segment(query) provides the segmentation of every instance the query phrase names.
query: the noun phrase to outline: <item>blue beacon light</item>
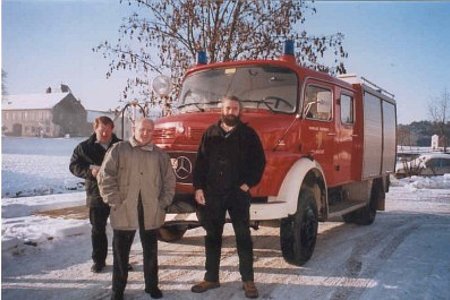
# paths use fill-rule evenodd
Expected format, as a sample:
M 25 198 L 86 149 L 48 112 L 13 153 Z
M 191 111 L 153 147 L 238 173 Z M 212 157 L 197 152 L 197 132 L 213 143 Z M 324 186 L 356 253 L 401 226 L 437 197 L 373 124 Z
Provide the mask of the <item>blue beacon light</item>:
M 207 64 L 207 60 L 206 53 L 205 51 L 199 51 L 197 54 L 197 64 L 203 64 L 201 65 L 206 64 Z

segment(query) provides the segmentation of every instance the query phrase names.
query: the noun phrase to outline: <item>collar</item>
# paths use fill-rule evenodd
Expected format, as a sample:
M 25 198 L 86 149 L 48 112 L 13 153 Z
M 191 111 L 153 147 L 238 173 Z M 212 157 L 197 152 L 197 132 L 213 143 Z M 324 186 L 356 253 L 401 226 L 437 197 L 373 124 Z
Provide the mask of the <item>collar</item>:
M 237 130 L 237 129 L 242 123 L 239 119 L 238 123 L 229 131 L 226 131 L 222 128 L 221 123 L 222 125 L 222 120 L 219 120 L 216 125 L 217 125 L 217 126 L 221 131 L 222 133 L 223 131 L 224 135 L 229 135 L 235 131 Z
M 107 147 L 111 144 L 112 140 L 112 137 L 110 140 L 105 143 L 100 142 L 99 140 L 95 140 L 95 143 L 97 143 L 105 147 L 105 146 Z
M 150 143 L 146 145 L 139 145 L 137 141 L 135 140 L 134 136 L 133 136 L 129 138 L 129 142 L 133 148 L 138 147 L 143 150 L 146 151 L 153 151 L 154 147 L 154 144 Z
M 119 141 L 120 141 L 114 133 L 113 132 L 111 139 L 108 143 L 108 145 L 113 144 L 111 143 L 115 143 Z M 95 132 L 88 138 L 90 139 L 88 139 L 90 143 L 99 143 L 97 139 L 96 140 L 96 136 Z

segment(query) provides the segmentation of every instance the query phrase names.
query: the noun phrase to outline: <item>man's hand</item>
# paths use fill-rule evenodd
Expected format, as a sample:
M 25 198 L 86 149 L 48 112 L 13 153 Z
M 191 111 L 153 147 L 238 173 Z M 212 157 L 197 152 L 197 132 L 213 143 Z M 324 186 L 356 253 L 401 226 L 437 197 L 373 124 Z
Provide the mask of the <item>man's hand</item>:
M 249 187 L 248 185 L 244 183 L 244 184 L 241 185 L 240 188 L 242 191 L 247 192 L 248 192 L 250 188 Z
M 91 173 L 94 178 L 96 178 L 98 173 L 99 173 L 100 169 L 100 166 L 91 166 Z
M 197 203 L 201 205 L 205 205 L 206 202 L 205 199 L 204 193 L 202 189 L 199 189 L 195 191 L 195 199 Z

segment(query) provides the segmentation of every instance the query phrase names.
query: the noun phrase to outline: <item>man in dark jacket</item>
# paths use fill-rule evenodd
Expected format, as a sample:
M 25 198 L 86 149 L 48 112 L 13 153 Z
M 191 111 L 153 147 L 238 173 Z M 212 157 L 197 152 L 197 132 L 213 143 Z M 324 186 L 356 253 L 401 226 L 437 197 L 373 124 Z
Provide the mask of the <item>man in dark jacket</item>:
M 253 247 L 249 225 L 249 212 L 251 196 L 249 189 L 260 181 L 265 165 L 265 156 L 259 137 L 253 129 L 240 121 L 240 106 L 239 99 L 233 96 L 222 99 L 222 116 L 219 122 L 210 126 L 204 134 L 198 151 L 196 163 L 193 174 L 193 183 L 195 190 L 195 198 L 199 206 L 202 224 L 206 232 L 205 242 L 206 260 L 206 273 L 202 282 L 193 286 L 191 292 L 200 293 L 220 286 L 219 279 L 219 271 L 223 229 L 225 221 L 225 215 L 228 210 L 235 233 L 239 260 L 239 269 L 242 279 L 246 298 L 258 298 L 258 292 L 254 282 L 253 257 Z
M 106 231 L 106 226 L 110 211 L 109 205 L 105 204 L 100 194 L 96 178 L 107 150 L 115 143 L 120 140 L 113 133 L 114 125 L 113 121 L 107 116 L 102 116 L 95 119 L 93 126 L 94 132 L 88 139 L 80 143 L 75 149 L 71 158 L 69 168 L 72 174 L 85 180 L 86 200 L 86 204 L 89 208 L 89 216 L 92 227 L 91 237 L 93 250 L 92 253 L 93 264 L 91 268 L 92 273 L 100 273 L 105 266 L 108 245 Z

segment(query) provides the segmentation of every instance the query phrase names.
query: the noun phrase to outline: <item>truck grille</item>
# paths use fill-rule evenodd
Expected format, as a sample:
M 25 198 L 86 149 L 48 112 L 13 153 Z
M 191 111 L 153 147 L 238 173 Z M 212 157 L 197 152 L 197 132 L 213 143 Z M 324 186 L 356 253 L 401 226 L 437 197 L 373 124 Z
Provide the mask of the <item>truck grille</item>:
M 205 130 L 203 129 L 189 128 L 188 133 L 189 138 L 194 140 L 197 141 L 201 140 L 203 134 Z
M 177 180 L 178 183 L 187 184 L 192 184 L 193 179 L 192 174 L 196 158 L 196 152 L 168 152 L 169 156 L 170 156 L 173 169 L 174 169 Z
M 155 129 L 153 133 L 154 138 L 160 139 L 163 138 L 174 138 L 175 136 L 176 129 L 174 127 L 172 128 L 159 129 Z
M 170 128 L 162 128 L 155 129 L 153 133 L 153 137 L 156 143 L 167 144 L 174 143 L 188 145 L 198 145 L 203 135 L 204 129 L 200 129 L 188 127 L 185 133 L 177 133 L 175 126 Z

